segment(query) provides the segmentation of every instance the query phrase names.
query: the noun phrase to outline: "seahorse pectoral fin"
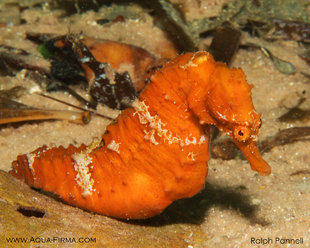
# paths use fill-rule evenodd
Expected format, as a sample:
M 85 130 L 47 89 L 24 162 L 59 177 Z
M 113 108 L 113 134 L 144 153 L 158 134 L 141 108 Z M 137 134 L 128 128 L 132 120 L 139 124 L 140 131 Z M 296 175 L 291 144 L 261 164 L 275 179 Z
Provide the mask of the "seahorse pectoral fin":
M 247 141 L 249 142 L 243 142 L 235 141 L 236 144 L 243 153 L 249 162 L 251 166 L 251 169 L 257 171 L 259 175 L 268 175 L 271 173 L 271 169 L 267 162 L 263 159 L 259 151 L 255 141 L 251 140 Z

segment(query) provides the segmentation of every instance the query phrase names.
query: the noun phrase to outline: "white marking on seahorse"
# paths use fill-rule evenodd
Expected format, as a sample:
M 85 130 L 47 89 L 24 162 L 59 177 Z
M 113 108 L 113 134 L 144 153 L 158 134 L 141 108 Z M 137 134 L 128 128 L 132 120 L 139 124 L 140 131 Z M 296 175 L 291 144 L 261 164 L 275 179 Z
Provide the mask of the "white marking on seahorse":
M 169 129 L 163 128 L 166 124 L 160 119 L 158 115 L 152 116 L 148 110 L 149 107 L 144 102 L 137 99 L 132 103 L 133 108 L 137 111 L 133 113 L 133 116 L 138 115 L 140 123 L 145 125 L 149 123 L 150 131 L 144 130 L 145 135 L 144 138 L 151 141 L 154 145 L 158 145 L 159 143 L 155 138 L 155 133 L 161 138 L 163 138 L 168 141 L 168 144 L 178 143 L 181 147 L 186 146 L 191 144 L 195 145 L 197 144 L 199 145 L 206 142 L 206 138 L 203 134 L 200 138 L 199 142 L 197 142 L 197 138 L 191 135 L 190 137 L 186 137 L 184 141 L 177 135 L 174 135 Z M 192 140 L 188 139 L 191 138 Z
M 119 147 L 120 143 L 116 143 L 115 140 L 112 140 L 107 146 L 107 148 L 114 151 L 119 154 L 120 154 Z
M 28 162 L 28 166 L 32 174 L 33 178 L 34 179 L 35 179 L 34 176 L 34 170 L 33 165 L 34 161 L 38 154 L 34 153 L 28 153 L 26 154 Z
M 41 153 L 46 152 L 49 148 L 48 146 L 47 148 L 43 150 L 38 152 L 34 152 L 28 153 L 26 154 L 28 163 L 28 166 L 30 170 L 33 177 L 34 182 L 36 180 L 35 175 L 35 171 L 33 167 L 34 162 L 36 158 L 40 156 Z
M 155 138 L 155 133 L 160 137 L 162 137 L 167 140 L 169 144 L 176 143 L 180 143 L 181 139 L 176 135 L 174 136 L 172 132 L 168 129 L 162 128 L 167 125 L 160 119 L 158 115 L 156 115 L 152 116 L 148 110 L 149 107 L 143 102 L 145 101 L 139 101 L 137 98 L 132 104 L 133 108 L 137 111 L 133 114 L 133 116 L 137 114 L 138 114 L 139 120 L 141 124 L 148 124 L 151 129 L 149 132 L 145 131 L 146 135 L 145 138 L 149 139 L 153 144 L 157 145 L 158 143 Z
M 190 67 L 196 67 L 205 62 L 208 60 L 208 56 L 206 54 L 202 54 L 201 56 L 201 54 L 197 56 L 197 54 L 194 54 L 185 65 L 182 65 L 178 67 L 185 70 Z
M 89 164 L 93 163 L 92 162 L 92 159 L 88 154 L 86 151 L 83 151 L 79 153 L 75 153 L 71 155 L 72 159 L 75 161 L 74 166 L 74 168 L 77 173 L 75 180 L 82 190 L 82 196 L 86 196 L 91 195 L 93 191 L 96 191 L 93 187 L 94 183 L 94 181 L 91 177 L 91 173 L 89 169 Z

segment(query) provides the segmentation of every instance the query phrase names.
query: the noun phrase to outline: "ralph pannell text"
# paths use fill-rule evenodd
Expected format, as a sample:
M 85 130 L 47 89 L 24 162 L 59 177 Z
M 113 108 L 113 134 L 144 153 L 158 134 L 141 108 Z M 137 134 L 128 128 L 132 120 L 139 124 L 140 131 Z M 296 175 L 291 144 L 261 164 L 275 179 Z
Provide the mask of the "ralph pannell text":
M 289 244 L 294 245 L 300 245 L 304 244 L 304 239 L 303 237 L 295 238 L 274 237 L 274 238 L 267 237 L 267 238 L 260 237 L 260 238 L 255 237 L 251 237 L 250 240 L 250 244 L 253 245 L 269 245 L 273 244 L 278 245 L 285 245 Z

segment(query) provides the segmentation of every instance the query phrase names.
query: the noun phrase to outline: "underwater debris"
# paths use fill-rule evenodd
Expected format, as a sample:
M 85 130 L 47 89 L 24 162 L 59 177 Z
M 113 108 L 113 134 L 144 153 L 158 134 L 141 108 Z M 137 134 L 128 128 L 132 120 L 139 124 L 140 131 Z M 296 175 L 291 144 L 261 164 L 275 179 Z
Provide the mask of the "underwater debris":
M 207 32 L 221 26 L 223 23 L 227 22 L 241 10 L 245 3 L 242 1 L 229 2 L 222 6 L 222 10 L 220 11 L 219 15 L 214 17 L 208 18 L 196 19 L 192 21 L 186 21 L 182 12 L 177 8 L 168 0 L 157 0 L 155 1 L 150 1 L 150 6 L 154 9 L 156 14 L 160 16 L 159 20 L 162 22 L 162 28 L 166 30 L 167 33 L 175 43 L 181 52 L 192 51 L 196 50 L 199 42 L 200 34 Z
M 306 9 L 307 1 L 277 0 L 272 1 L 268 0 L 251 0 L 253 1 L 241 0 L 230 1 L 222 3 L 221 9 L 216 15 L 207 17 L 201 16 L 196 19 L 190 21 L 186 20 L 184 10 L 174 5 L 172 1 L 166 0 L 138 1 L 115 1 L 117 2 L 99 0 L 93 1 L 74 1 L 70 0 L 62 1 L 57 0 L 53 7 L 63 9 L 70 15 L 83 12 L 90 9 L 97 11 L 102 8 L 106 8 L 105 14 L 104 18 L 96 21 L 103 25 L 115 21 L 121 21 L 132 18 L 138 20 L 144 20 L 138 12 L 151 12 L 156 22 L 170 37 L 174 41 L 180 52 L 193 51 L 197 48 L 201 34 L 214 30 L 227 22 L 232 24 L 236 27 L 242 28 L 248 23 L 263 23 L 264 29 L 267 27 L 267 32 L 274 30 L 278 34 L 284 33 L 288 37 L 299 36 L 301 41 L 307 42 L 308 38 L 308 24 L 310 20 Z M 131 6 L 136 3 L 136 8 Z
M 212 55 L 216 61 L 223 62 L 229 65 L 230 62 L 233 56 L 237 50 L 238 49 L 241 35 L 240 31 L 232 27 L 228 26 L 224 26 L 217 29 L 214 35 L 210 46 L 208 50 Z
M 53 7 L 56 8 L 60 8 L 66 11 L 67 16 L 78 13 L 79 14 L 83 12 L 84 11 L 92 9 L 96 11 L 98 10 L 100 6 L 99 5 L 97 1 L 99 0 L 88 1 L 82 0 L 58 0 L 54 1 L 51 1 Z
M 294 127 L 282 130 L 281 130 L 276 134 L 272 137 L 266 139 L 259 144 L 260 150 L 262 153 L 270 151 L 273 147 L 280 146 L 293 143 L 300 141 L 309 141 L 310 139 L 310 127 L 306 126 L 302 127 Z
M 300 141 L 310 141 L 310 127 L 304 126 L 306 127 L 294 127 L 282 130 L 281 130 L 271 137 L 269 137 L 262 141 L 258 143 L 259 150 L 262 154 L 269 151 L 273 148 L 277 146 L 282 146 L 288 144 L 294 143 Z M 245 159 L 244 157 L 237 147 L 230 138 L 222 138 L 214 141 L 211 145 L 211 154 L 213 158 L 220 158 L 225 160 L 229 160 L 239 158 Z
M 97 116 L 110 120 L 114 120 L 114 118 L 99 113 L 94 110 L 87 108 L 83 108 L 69 103 L 53 97 L 49 95 L 47 95 L 43 93 L 36 93 L 39 95 L 43 97 L 48 98 L 52 100 L 63 104 L 77 109 L 81 110 L 85 112 L 88 112 Z M 87 114 L 84 115 L 87 116 Z M 87 123 L 89 122 L 88 120 Z
M 86 105 L 95 109 L 97 101 L 111 108 L 123 109 L 130 105 L 130 103 L 137 95 L 136 91 L 140 91 L 145 85 L 145 79 L 149 69 L 153 67 L 155 63 L 155 57 L 144 49 L 123 43 L 106 40 L 93 39 L 89 37 L 71 34 L 67 36 L 52 37 L 52 35 L 30 33 L 26 36 L 31 40 L 41 45 L 44 44 L 46 54 L 49 54 L 49 60 L 51 60 L 51 77 L 58 79 L 46 87 L 49 91 L 54 90 L 65 90 L 75 95 L 66 84 L 72 81 L 81 81 L 80 77 L 89 84 L 90 93 L 94 101 L 88 102 Z M 130 74 L 122 68 L 123 67 L 130 70 Z
M 84 74 L 83 76 L 82 68 L 77 64 L 73 63 L 69 63 L 66 61 L 60 61 L 56 60 L 58 61 L 52 61 L 51 64 L 51 70 L 50 72 L 52 77 L 62 82 L 62 84 L 68 85 L 73 84 L 86 83 L 85 76 Z
M 199 39 L 199 33 L 192 29 L 188 24 L 184 18 L 182 14 L 170 1 L 166 0 L 157 0 L 155 1 L 150 1 L 151 6 L 153 7 L 157 15 L 160 17 L 159 20 L 162 23 L 162 27 L 167 33 L 181 51 L 194 51 L 197 47 Z
M 286 34 L 287 38 L 291 37 L 304 42 L 309 42 L 309 20 L 308 13 L 305 11 L 306 7 L 306 2 L 293 2 L 289 0 L 273 1 L 266 0 L 252 1 L 241 0 L 224 3 L 221 10 L 217 16 L 203 18 L 190 21 L 186 21 L 182 12 L 167 0 L 150 1 L 154 2 L 158 5 L 153 5 L 154 9 L 163 15 L 163 21 L 168 24 L 168 31 L 173 35 L 176 42 L 185 52 L 196 47 L 199 41 L 199 35 L 215 29 L 221 26 L 226 22 L 231 23 L 236 27 L 242 28 L 248 23 L 262 23 L 262 29 L 275 30 L 277 35 Z
M 307 49 L 302 53 L 299 55 L 302 59 L 304 59 L 309 65 L 310 63 L 310 49 L 309 48 Z
M 78 82 L 87 82 L 84 76 L 82 76 L 83 70 L 78 60 L 78 55 L 73 52 L 72 47 L 72 43 L 70 43 L 70 50 L 65 47 L 57 50 L 57 47 L 52 45 L 56 42 L 63 41 L 69 43 L 64 37 L 59 37 L 56 39 L 47 39 L 50 37 L 45 34 L 28 34 L 27 37 L 32 40 L 38 42 L 42 40 L 46 40 L 46 49 L 50 49 L 54 52 L 50 53 L 50 59 L 55 58 L 64 60 L 56 60 L 51 62 L 51 68 L 50 72 L 45 68 L 40 67 L 29 64 L 20 58 L 15 58 L 14 54 L 1 53 L 0 56 L 6 64 L 4 65 L 9 65 L 17 70 L 28 69 L 27 76 L 37 82 L 44 91 L 50 91 L 61 90 L 66 91 L 76 98 L 79 101 L 86 106 L 95 109 L 97 103 L 93 101 L 88 101 L 81 96 L 68 86 L 71 82 L 77 83 Z M 105 104 L 112 108 L 125 108 L 130 102 L 136 94 L 135 89 L 132 84 L 131 79 L 128 73 L 119 73 L 115 72 L 115 78 L 112 79 L 112 84 L 107 81 L 112 88 L 110 90 L 110 98 L 103 94 L 108 92 L 99 92 L 103 89 L 103 85 L 99 85 L 93 84 L 90 91 L 94 100 Z M 137 64 L 144 66 L 147 65 L 141 57 L 137 58 Z M 96 73 L 100 71 L 99 66 L 95 71 Z M 99 75 L 104 75 L 103 70 Z M 119 102 L 118 103 L 114 102 L 116 98 Z M 71 55 L 67 56 L 70 52 L 71 49 Z M 98 82 L 102 79 L 99 77 Z M 85 66 L 88 63 L 84 63 Z
M 107 73 L 107 70 L 109 70 L 109 63 L 105 63 L 97 61 L 86 45 L 79 41 L 74 41 L 72 45 L 75 52 L 79 58 L 80 62 L 94 73 L 93 77 L 93 81 L 90 87 L 90 94 L 96 101 L 115 109 L 124 109 L 131 106 L 132 101 L 136 99 L 138 95 L 128 72 L 120 73 L 112 71 L 112 73 Z
M 269 38 L 278 38 L 286 40 L 293 40 L 300 41 L 306 43 L 310 43 L 310 23 L 307 23 L 299 21 L 284 20 L 278 19 L 274 19 L 273 21 L 275 30 L 274 31 Z
M 6 124 L 10 123 L 27 121 L 52 119 L 67 120 L 76 123 L 83 124 L 87 124 L 90 119 L 90 114 L 87 112 L 77 112 L 66 110 L 60 110 L 40 109 L 28 106 L 6 98 L 0 97 L 0 124 Z
M 67 86 L 65 82 L 69 82 L 71 81 L 66 79 L 71 78 L 75 83 L 78 82 L 73 80 L 79 78 L 81 81 L 86 81 L 84 77 L 78 76 L 80 77 L 75 76 L 70 69 L 66 70 L 67 73 L 64 72 L 64 68 L 59 69 L 56 73 L 54 72 L 58 78 L 54 77 L 47 68 L 37 66 L 27 62 L 24 58 L 16 57 L 16 53 L 12 53 L 0 52 L 0 71 L 4 73 L 8 76 L 15 76 L 17 71 L 24 69 L 28 70 L 25 75 L 25 76 L 29 78 L 35 82 L 40 86 L 43 91 L 49 91 L 47 92 L 55 91 L 60 89 L 66 91 L 76 98 L 79 101 L 89 107 L 94 108 L 94 104 L 86 100 L 72 89 Z M 59 76 L 63 74 L 63 77 Z M 67 77 L 64 75 L 69 75 Z M 7 92 L 8 94 L 11 92 Z
M 257 44 L 251 43 L 248 43 L 240 45 L 241 48 L 245 48 L 245 49 L 249 48 L 258 49 L 267 57 L 273 62 L 273 64 L 278 71 L 285 74 L 294 74 L 295 72 L 295 67 L 289 62 L 281 59 L 272 54 L 268 49 L 264 47 Z
M 13 87 L 7 90 L 0 90 L 0 97 L 4 98 L 13 99 L 14 99 L 18 98 L 26 93 L 27 89 L 22 86 L 17 86 Z
M 71 43 L 66 40 L 66 36 L 57 36 L 50 34 L 42 33 L 38 33 L 26 32 L 26 38 L 31 41 L 38 45 L 38 49 L 44 58 L 49 60 L 51 62 L 50 73 L 50 78 L 57 79 L 63 84 L 67 85 L 83 83 L 88 83 L 85 79 L 85 75 L 82 68 L 75 55 L 71 47 Z
M 274 65 L 281 73 L 288 74 L 293 74 L 295 73 L 295 69 L 293 65 L 290 62 L 280 59 L 272 54 L 268 49 L 264 47 L 260 47 L 260 49 L 264 55 L 266 55 L 272 61 Z
M 47 69 L 46 69 L 42 67 L 31 64 L 25 62 L 23 58 L 18 56 L 19 54 L 14 53 L 0 52 L 0 62 L 1 60 L 0 66 L 0 70 L 3 75 L 13 76 L 14 75 L 16 70 L 19 71 L 23 69 L 25 69 L 35 71 L 39 71 L 43 74 L 47 75 L 48 73 Z
M 295 177 L 297 176 L 306 178 L 310 176 L 310 170 L 308 169 L 301 169 L 303 170 L 299 170 L 290 174 L 290 177 Z
M 238 148 L 235 144 L 231 139 L 227 137 L 228 138 L 221 138 L 214 140 L 211 144 L 210 150 L 212 159 L 213 158 L 220 158 L 224 160 L 228 160 L 235 159 L 239 157 L 242 157 L 242 154 Z
M 299 106 L 303 104 L 306 100 L 307 99 L 303 97 L 301 98 L 300 98 L 297 104 L 297 105 L 292 108 L 291 108 L 284 114 L 277 119 L 281 122 L 289 122 L 291 123 L 297 121 L 304 121 L 309 119 L 310 117 L 310 109 L 306 110 L 301 109 Z
M 45 211 L 43 210 L 32 207 L 20 206 L 15 210 L 20 213 L 24 216 L 26 217 L 30 217 L 43 218 L 45 214 Z

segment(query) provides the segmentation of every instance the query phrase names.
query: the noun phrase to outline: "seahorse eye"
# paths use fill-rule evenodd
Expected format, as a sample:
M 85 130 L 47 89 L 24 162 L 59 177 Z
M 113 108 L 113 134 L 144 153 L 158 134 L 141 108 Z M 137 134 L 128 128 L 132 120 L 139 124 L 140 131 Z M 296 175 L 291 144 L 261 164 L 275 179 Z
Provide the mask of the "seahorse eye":
M 239 141 L 244 142 L 250 137 L 251 133 L 251 132 L 249 128 L 245 126 L 239 126 L 235 127 L 235 128 L 233 132 L 234 138 L 238 140 Z

